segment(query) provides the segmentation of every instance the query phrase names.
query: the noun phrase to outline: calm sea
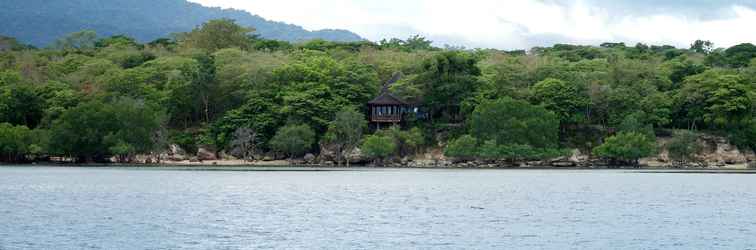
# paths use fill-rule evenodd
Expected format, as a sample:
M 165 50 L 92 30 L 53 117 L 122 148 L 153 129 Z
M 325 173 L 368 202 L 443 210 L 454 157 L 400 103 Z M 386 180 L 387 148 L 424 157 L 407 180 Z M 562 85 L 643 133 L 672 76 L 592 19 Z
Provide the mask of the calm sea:
M 341 171 L 247 171 L 257 169 L 107 168 L 0 167 L 0 249 L 398 249 L 756 249 L 756 174 L 657 173 L 617 170 L 462 170 L 364 169 Z

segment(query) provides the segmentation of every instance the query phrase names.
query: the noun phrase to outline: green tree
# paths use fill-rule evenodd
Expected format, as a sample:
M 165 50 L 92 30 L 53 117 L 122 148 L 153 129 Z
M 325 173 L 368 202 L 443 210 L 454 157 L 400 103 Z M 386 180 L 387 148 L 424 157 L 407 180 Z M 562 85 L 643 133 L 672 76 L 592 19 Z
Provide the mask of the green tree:
M 234 20 L 230 19 L 216 19 L 207 22 L 194 29 L 190 32 L 179 35 L 177 39 L 181 45 L 189 48 L 196 48 L 204 50 L 211 53 L 221 49 L 236 47 L 244 49 L 250 49 L 252 38 L 249 34 L 255 31 L 253 28 L 246 28 L 236 24 Z
M 396 150 L 396 145 L 393 140 L 389 137 L 380 135 L 371 135 L 366 137 L 363 143 L 361 148 L 366 155 L 376 160 L 379 164 L 382 164 L 383 160 L 388 157 L 393 155 Z
M 129 99 L 124 99 L 111 103 L 105 103 L 97 101 L 86 102 L 65 111 L 53 124 L 51 132 L 50 148 L 58 154 L 76 157 L 79 162 L 105 161 L 108 156 L 115 155 L 124 160 L 138 153 L 148 153 L 153 150 L 155 145 L 152 139 L 153 132 L 159 130 L 162 119 L 161 113 L 155 109 L 135 100 Z
M 449 157 L 453 157 L 466 159 L 475 158 L 478 154 L 478 142 L 476 138 L 470 135 L 464 135 L 456 139 L 450 141 L 444 150 L 444 155 Z
M 677 93 L 675 97 L 678 115 L 683 117 L 677 121 L 687 121 L 692 127 L 701 122 L 712 127 L 725 127 L 737 124 L 751 117 L 754 103 L 751 98 L 751 93 L 753 87 L 749 84 L 739 75 L 720 70 L 710 70 L 703 73 L 687 78 L 682 89 Z
M 97 40 L 97 35 L 95 31 L 89 30 L 85 30 L 83 31 L 75 32 L 67 35 L 59 39 L 54 43 L 53 48 L 60 50 L 82 50 L 93 49 Z
M 597 156 L 611 160 L 613 164 L 631 164 L 637 167 L 639 158 L 651 156 L 655 151 L 655 141 L 647 136 L 643 134 L 635 132 L 621 132 L 616 135 L 606 138 L 604 143 L 598 147 L 594 148 L 593 153 Z
M 29 152 L 31 142 L 30 139 L 30 130 L 25 126 L 15 126 L 8 123 L 0 123 L 0 154 L 2 156 L 0 161 L 7 162 L 17 162 L 23 160 L 23 156 Z
M 423 97 L 424 103 L 431 110 L 431 118 L 439 115 L 443 118 L 450 121 L 460 120 L 465 117 L 461 112 L 461 108 L 464 101 L 471 99 L 478 88 L 481 84 L 478 77 L 482 74 L 477 65 L 479 59 L 468 53 L 457 51 L 447 51 L 436 55 L 430 59 L 423 62 L 422 69 L 423 71 L 415 80 L 416 85 L 420 86 L 424 93 Z
M 558 115 L 560 120 L 563 124 L 568 123 L 574 123 L 580 120 L 579 116 L 583 116 L 589 104 L 589 99 L 586 93 L 578 86 L 559 80 L 550 78 L 533 85 L 533 98 L 535 102 Z
M 747 67 L 752 59 L 756 57 L 756 45 L 749 43 L 742 43 L 729 48 L 724 51 L 725 56 L 727 61 L 730 66 L 736 68 Z
M 272 149 L 286 154 L 291 158 L 301 155 L 310 150 L 315 140 L 315 134 L 309 126 L 305 125 L 289 125 L 281 128 L 271 140 L 270 143 Z
M 367 126 L 367 122 L 363 114 L 351 108 L 347 107 L 336 113 L 335 118 L 330 124 L 327 132 L 324 138 L 326 143 L 329 143 L 336 146 L 337 162 L 340 165 L 344 155 L 353 151 L 360 143 L 362 139 L 363 133 Z M 350 163 L 348 157 L 346 157 L 346 165 L 348 168 Z
M 653 139 L 656 137 L 654 129 L 651 125 L 644 122 L 644 121 L 647 116 L 644 112 L 639 111 L 626 116 L 616 129 L 620 132 L 633 132 L 641 134 Z
M 714 48 L 714 44 L 710 41 L 706 40 L 697 40 L 691 45 L 690 50 L 691 50 L 697 53 L 707 54 L 712 52 Z
M 559 121 L 556 115 L 542 107 L 535 106 L 526 102 L 505 97 L 497 100 L 493 100 L 483 101 L 475 110 L 472 115 L 470 120 L 471 132 L 474 137 L 483 141 L 494 140 L 498 145 L 515 144 L 530 145 L 537 148 L 554 148 L 557 146 L 559 129 Z
M 274 81 L 283 88 L 277 93 L 282 103 L 281 112 L 284 116 L 305 122 L 311 126 L 317 131 L 325 131 L 333 116 L 337 112 L 344 106 L 362 106 L 370 100 L 378 91 L 378 79 L 375 71 L 366 65 L 354 62 L 338 61 L 331 57 L 318 52 L 306 51 L 299 55 L 296 61 L 274 71 Z
M 274 102 L 274 98 L 261 93 L 250 93 L 245 104 L 238 108 L 228 111 L 211 125 L 211 131 L 214 137 L 216 144 L 222 148 L 228 145 L 233 139 L 232 135 L 238 128 L 249 128 L 256 132 L 256 137 L 259 142 L 260 149 L 268 149 L 270 139 L 272 139 L 278 128 L 282 126 L 284 122 L 282 117 L 278 112 L 279 105 Z
M 156 107 L 152 107 L 142 101 L 124 98 L 105 105 L 109 110 L 105 111 L 112 113 L 117 122 L 116 127 L 103 138 L 103 142 L 109 146 L 109 154 L 118 156 L 123 161 L 130 161 L 137 154 L 141 154 L 150 153 L 156 150 L 158 145 L 154 139 L 155 133 L 163 133 L 164 124 L 166 119 L 164 113 Z
M 45 101 L 37 92 L 37 90 L 30 85 L 24 84 L 13 84 L 15 85 L 0 86 L 0 122 L 7 122 L 16 125 L 24 125 L 28 127 L 35 128 L 41 122 L 46 108 Z
M 123 35 L 116 35 L 108 37 L 97 40 L 94 44 L 96 48 L 105 48 L 113 46 L 116 47 L 140 47 L 140 45 L 134 38 Z
M 701 146 L 697 143 L 698 135 L 691 131 L 683 130 L 685 131 L 677 131 L 672 139 L 666 146 L 667 150 L 668 150 L 670 159 L 674 161 L 676 166 L 684 166 L 695 159 L 696 155 L 702 150 Z

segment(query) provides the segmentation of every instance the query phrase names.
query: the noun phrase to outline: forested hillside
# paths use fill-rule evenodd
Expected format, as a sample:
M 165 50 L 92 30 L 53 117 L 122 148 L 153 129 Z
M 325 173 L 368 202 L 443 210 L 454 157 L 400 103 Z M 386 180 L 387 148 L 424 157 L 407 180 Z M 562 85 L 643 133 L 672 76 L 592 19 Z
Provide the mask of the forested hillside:
M 697 150 L 690 142 L 698 131 L 722 135 L 746 151 L 756 147 L 756 46 L 749 43 L 720 49 L 705 41 L 697 41 L 689 48 L 639 44 L 605 43 L 600 46 L 559 45 L 522 51 L 478 50 L 452 50 L 435 48 L 423 37 L 372 42 L 337 43 L 318 40 L 296 44 L 247 36 L 248 30 L 228 20 L 214 20 L 187 33 L 145 44 L 123 36 L 96 39 L 90 31 L 78 32 L 58 39 L 55 49 L 31 49 L 9 38 L 0 39 L 0 144 L 3 161 L 27 161 L 60 155 L 82 161 L 103 161 L 113 156 L 128 163 L 136 154 L 161 154 L 173 143 L 193 153 L 200 147 L 248 159 L 274 154 L 280 157 L 298 157 L 328 149 L 341 155 L 356 147 L 377 161 L 411 155 L 427 148 L 443 147 L 450 158 L 513 161 L 562 156 L 566 150 L 577 148 L 616 163 L 632 163 L 656 150 L 653 145 L 657 135 L 674 136 L 673 159 L 686 160 Z M 393 93 L 420 106 L 428 114 L 427 119 L 409 121 L 406 125 L 379 131 L 367 130 L 366 103 L 379 93 L 383 84 L 399 71 L 405 77 L 389 87 Z
M 242 26 L 255 27 L 258 34 L 265 38 L 289 41 L 303 41 L 317 39 L 336 41 L 357 41 L 362 40 L 357 34 L 344 30 L 323 30 L 310 32 L 298 26 L 279 22 L 269 21 L 259 16 L 243 11 L 206 7 L 183 0 L 72 0 L 0 0 L 0 35 L 11 36 L 38 47 L 44 47 L 51 44 L 57 38 L 70 33 L 82 30 L 92 30 L 103 36 L 124 35 L 136 38 L 139 42 L 147 42 L 179 32 L 186 32 L 211 19 L 227 18 L 234 19 Z

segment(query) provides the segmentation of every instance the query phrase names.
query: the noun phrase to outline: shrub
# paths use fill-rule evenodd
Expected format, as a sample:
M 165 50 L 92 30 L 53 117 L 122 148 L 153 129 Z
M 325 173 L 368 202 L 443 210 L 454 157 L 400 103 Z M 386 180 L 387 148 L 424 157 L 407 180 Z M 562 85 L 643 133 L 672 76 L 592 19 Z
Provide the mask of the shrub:
M 450 141 L 444 151 L 444 154 L 449 157 L 464 158 L 472 158 L 478 155 L 477 143 L 477 139 L 470 135 L 465 135 L 461 137 L 454 140 Z
M 527 102 L 506 97 L 492 101 L 485 101 L 476 107 L 471 119 L 471 132 L 478 140 L 495 140 L 497 144 L 517 144 L 528 145 L 539 148 L 552 148 L 556 146 L 559 138 L 559 119 L 555 114 L 542 107 L 532 105 Z
M 674 136 L 672 140 L 667 145 L 667 150 L 669 151 L 669 155 L 670 159 L 680 166 L 684 165 L 693 160 L 695 160 L 695 155 L 701 151 L 701 146 L 697 143 L 698 135 L 690 131 L 678 131 Z
M 382 161 L 385 158 L 393 155 L 396 150 L 396 145 L 392 138 L 386 136 L 378 135 L 372 135 L 367 137 L 364 141 L 362 145 L 362 149 L 366 156 Z
M 634 165 L 638 165 L 638 159 L 652 155 L 655 151 L 655 142 L 646 135 L 636 132 L 621 132 L 614 136 L 606 138 L 605 142 L 600 146 L 595 148 L 593 152 L 600 157 L 612 160 L 612 164 L 621 163 L 621 164 L 630 163 Z
M 289 125 L 279 129 L 275 136 L 271 140 L 270 144 L 273 150 L 287 154 L 291 158 L 301 155 L 310 150 L 315 140 L 315 134 L 309 126 L 305 125 Z

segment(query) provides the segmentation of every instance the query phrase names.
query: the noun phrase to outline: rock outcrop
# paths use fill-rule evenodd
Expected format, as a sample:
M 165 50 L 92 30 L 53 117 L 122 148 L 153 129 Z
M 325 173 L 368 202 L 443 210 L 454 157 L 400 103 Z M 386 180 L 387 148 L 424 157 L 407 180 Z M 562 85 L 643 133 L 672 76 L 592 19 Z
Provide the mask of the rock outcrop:
M 218 159 L 214 151 L 209 148 L 204 146 L 200 146 L 198 149 L 197 155 L 197 159 L 201 161 L 205 161 L 216 160 Z

